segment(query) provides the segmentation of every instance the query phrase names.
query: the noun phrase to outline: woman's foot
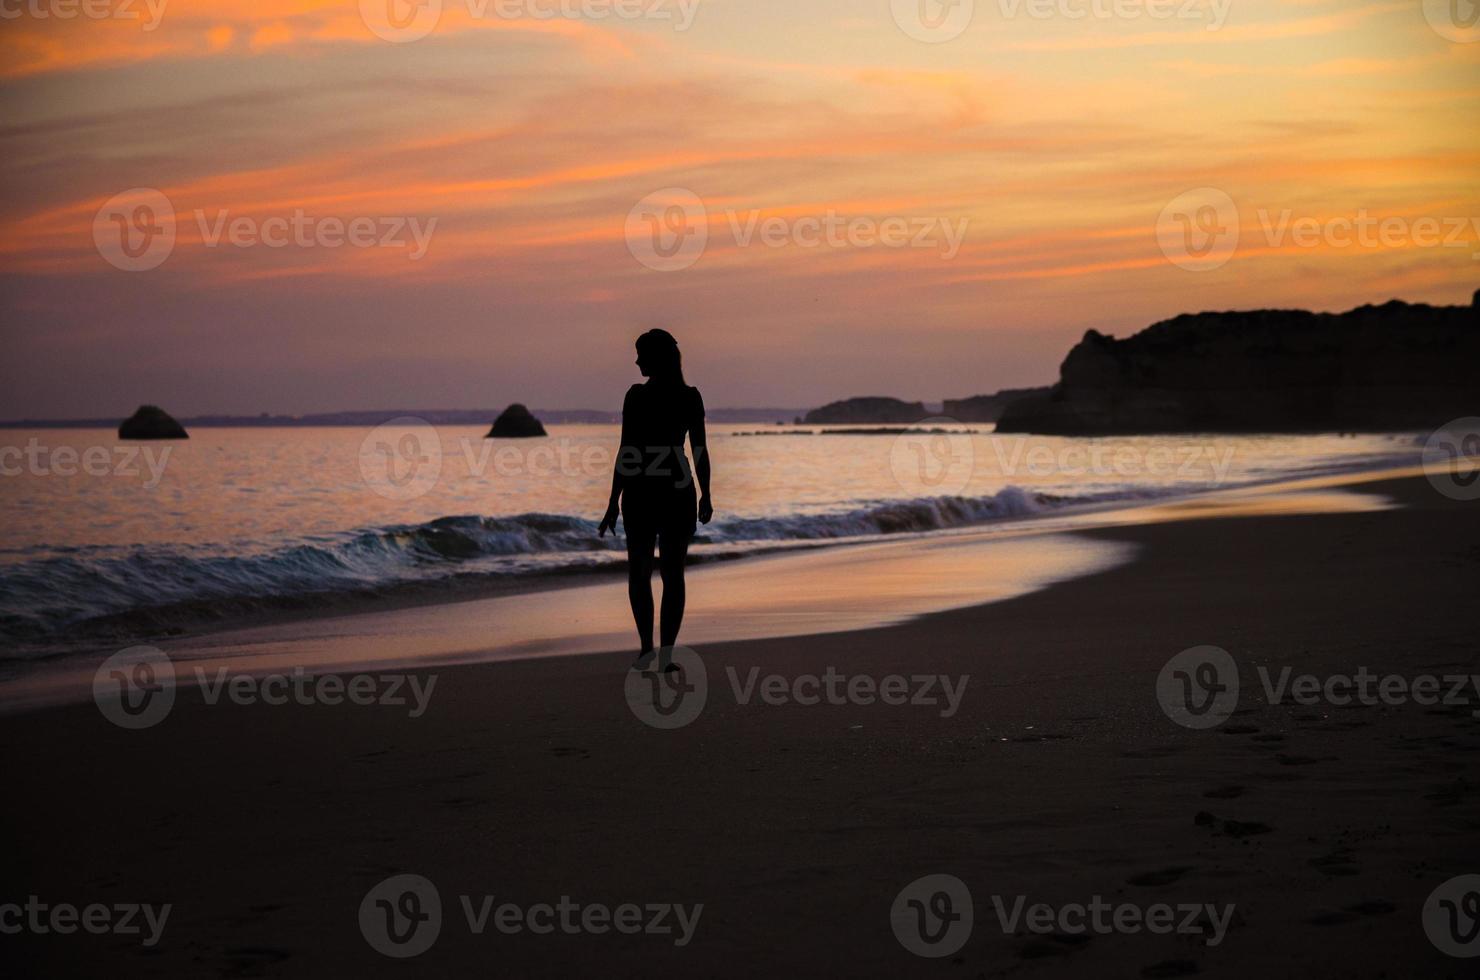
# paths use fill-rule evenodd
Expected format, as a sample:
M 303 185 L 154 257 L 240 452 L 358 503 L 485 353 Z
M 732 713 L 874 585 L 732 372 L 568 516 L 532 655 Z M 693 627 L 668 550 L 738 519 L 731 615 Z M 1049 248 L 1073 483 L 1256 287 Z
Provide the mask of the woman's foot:
M 650 649 L 641 653 L 633 663 L 631 669 L 642 671 L 651 666 L 656 656 L 656 649 Z

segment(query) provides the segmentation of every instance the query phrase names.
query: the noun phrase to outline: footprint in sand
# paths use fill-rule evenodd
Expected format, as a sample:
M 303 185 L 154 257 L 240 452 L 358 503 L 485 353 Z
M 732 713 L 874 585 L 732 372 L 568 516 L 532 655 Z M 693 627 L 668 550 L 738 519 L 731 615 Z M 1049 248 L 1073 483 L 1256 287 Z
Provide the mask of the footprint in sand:
M 291 954 L 285 950 L 267 947 L 237 947 L 224 950 L 227 961 L 220 975 L 227 977 L 245 977 L 262 976 L 267 968 L 287 960 Z
M 1274 757 L 1282 766 L 1301 766 L 1314 764 L 1325 761 L 1335 761 L 1336 757 L 1330 756 L 1320 758 L 1283 753 L 1279 753 Z
M 1223 834 L 1236 838 L 1241 838 L 1269 833 L 1273 830 L 1272 826 L 1256 821 L 1244 821 L 1228 819 L 1222 820 L 1219 827 L 1219 819 L 1209 811 L 1198 811 L 1194 817 L 1194 824 L 1198 826 L 1216 827 Z
M 1121 753 L 1122 758 L 1137 759 L 1155 759 L 1168 757 L 1185 751 L 1186 746 L 1179 744 L 1155 746 L 1139 749 L 1126 750 Z
M 1453 806 L 1461 803 L 1469 790 L 1469 786 L 1462 778 L 1451 784 L 1436 787 L 1430 792 L 1424 795 L 1424 799 L 1431 801 L 1434 805 L 1442 807 Z
M 1339 910 L 1321 910 L 1305 920 L 1307 924 L 1319 926 L 1333 926 L 1355 921 L 1362 917 L 1391 914 L 1396 909 L 1393 904 L 1384 900 L 1368 900 L 1344 907 Z
M 1021 959 L 1034 959 L 1063 956 L 1081 949 L 1091 942 L 1093 937 L 1080 934 L 1053 933 L 1030 939 L 1019 948 L 1017 954 Z
M 1151 887 L 1166 885 L 1177 881 L 1194 868 L 1187 866 L 1175 866 L 1137 874 L 1127 879 L 1127 883 L 1138 886 Z
M 1223 824 L 1223 833 L 1236 838 L 1240 838 L 1268 833 L 1274 830 L 1270 825 L 1255 821 L 1225 820 Z
M 1232 784 L 1219 787 L 1206 791 L 1203 795 L 1205 798 L 1220 799 L 1233 799 L 1242 796 L 1247 791 L 1245 786 Z
M 1352 848 L 1340 847 L 1325 855 L 1310 859 L 1307 863 L 1327 876 L 1345 876 L 1356 875 L 1360 873 L 1360 869 L 1355 860 L 1355 853 Z

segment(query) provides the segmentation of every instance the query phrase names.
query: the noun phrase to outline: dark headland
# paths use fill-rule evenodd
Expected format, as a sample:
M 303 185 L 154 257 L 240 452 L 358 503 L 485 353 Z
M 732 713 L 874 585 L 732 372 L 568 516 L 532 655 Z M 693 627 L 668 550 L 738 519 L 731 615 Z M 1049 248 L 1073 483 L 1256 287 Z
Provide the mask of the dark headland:
M 1048 394 L 1012 402 L 998 422 L 998 431 L 1074 435 L 1204 431 L 1372 431 L 1432 428 L 1459 417 L 1480 413 L 1480 294 L 1470 306 L 1439 307 L 1394 301 L 1333 314 L 1288 310 L 1183 314 L 1120 341 L 1091 329 L 1062 363 L 1060 380 Z

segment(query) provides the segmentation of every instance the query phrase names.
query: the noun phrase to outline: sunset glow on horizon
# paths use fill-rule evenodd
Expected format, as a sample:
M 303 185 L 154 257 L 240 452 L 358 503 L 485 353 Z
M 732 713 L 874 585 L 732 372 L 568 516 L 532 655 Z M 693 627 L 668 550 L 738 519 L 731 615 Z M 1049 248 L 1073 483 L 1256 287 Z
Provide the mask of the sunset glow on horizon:
M 0 418 L 111 416 L 153 400 L 177 414 L 491 407 L 519 400 L 543 408 L 615 408 L 632 379 L 632 338 L 652 325 L 673 331 L 709 406 L 809 406 L 854 394 L 936 400 L 1051 382 L 1065 353 L 1087 328 L 1122 335 L 1183 311 L 1268 307 L 1338 310 L 1389 299 L 1468 304 L 1480 275 L 1480 28 L 1435 26 L 1433 2 L 1009 0 L 939 6 L 942 17 L 972 15 L 953 37 L 918 40 L 899 18 L 916 0 L 820 0 L 803 4 L 736 0 L 152 0 L 5 0 L 0 40 L 8 233 L 0 247 L 7 369 Z M 124 269 L 97 236 L 165 228 L 173 237 L 156 267 Z M 1180 221 L 1193 234 L 1233 233 L 1221 262 L 1168 255 L 1166 233 Z M 695 253 L 655 261 L 632 236 L 647 221 Z M 135 200 L 108 203 L 134 188 L 156 191 L 174 212 L 134 225 Z M 55 16 L 85 6 L 110 16 Z

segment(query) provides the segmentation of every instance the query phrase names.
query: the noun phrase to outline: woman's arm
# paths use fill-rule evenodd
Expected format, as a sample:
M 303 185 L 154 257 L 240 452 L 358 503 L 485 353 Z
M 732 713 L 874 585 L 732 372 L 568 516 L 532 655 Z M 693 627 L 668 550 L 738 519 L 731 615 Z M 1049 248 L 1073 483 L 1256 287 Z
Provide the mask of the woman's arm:
M 624 401 L 619 445 L 615 458 L 608 507 L 598 528 L 598 536 L 602 538 L 608 530 L 614 534 L 619 513 L 619 505 L 624 483 L 624 458 L 630 444 L 628 419 L 631 394 L 630 388 L 628 394 Z
M 690 426 L 690 438 L 694 459 L 696 475 L 700 491 L 700 498 L 698 508 L 698 520 L 706 525 L 712 519 L 713 509 L 710 491 L 711 467 L 707 449 L 707 435 L 705 427 L 703 403 L 695 391 L 697 410 Z

